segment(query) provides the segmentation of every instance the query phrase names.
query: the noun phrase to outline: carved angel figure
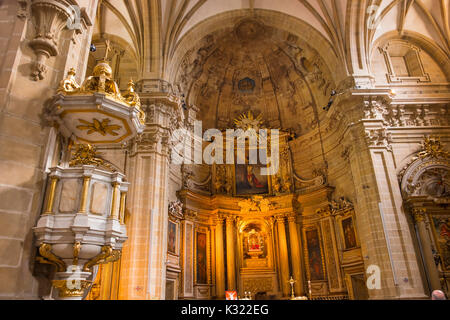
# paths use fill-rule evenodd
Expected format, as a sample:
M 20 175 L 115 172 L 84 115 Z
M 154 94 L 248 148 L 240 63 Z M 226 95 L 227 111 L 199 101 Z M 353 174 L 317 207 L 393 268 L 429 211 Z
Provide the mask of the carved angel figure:
M 139 119 L 142 124 L 144 124 L 145 123 L 146 115 L 144 111 L 143 111 L 141 107 L 141 103 L 139 95 L 135 92 L 135 84 L 131 78 L 128 84 L 127 90 L 124 94 L 123 97 L 128 104 L 132 107 L 136 107 L 138 109 L 139 113 Z
M 80 87 L 80 85 L 76 82 L 75 78 L 76 72 L 74 68 L 71 68 L 68 72 L 66 78 L 60 82 L 59 88 L 58 88 L 57 92 L 60 93 L 70 93 L 79 91 Z

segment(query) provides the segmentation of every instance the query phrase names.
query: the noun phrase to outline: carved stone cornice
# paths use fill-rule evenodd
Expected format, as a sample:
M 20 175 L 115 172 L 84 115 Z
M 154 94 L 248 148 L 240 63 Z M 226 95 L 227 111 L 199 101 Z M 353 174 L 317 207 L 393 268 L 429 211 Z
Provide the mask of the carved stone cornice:
M 388 151 L 392 151 L 392 136 L 390 132 L 385 128 L 379 128 L 377 129 L 366 129 L 365 132 L 365 137 L 367 144 L 369 148 L 384 148 L 388 150 Z

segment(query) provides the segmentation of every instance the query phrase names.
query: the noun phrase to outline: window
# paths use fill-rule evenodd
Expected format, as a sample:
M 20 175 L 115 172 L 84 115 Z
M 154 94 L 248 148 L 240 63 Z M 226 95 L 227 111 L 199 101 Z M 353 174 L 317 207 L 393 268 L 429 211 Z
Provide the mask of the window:
M 399 40 L 393 40 L 383 47 L 380 50 L 384 56 L 388 72 L 387 77 L 389 83 L 420 82 L 430 82 L 430 78 L 428 74 L 426 74 L 420 57 L 420 49 L 407 42 Z

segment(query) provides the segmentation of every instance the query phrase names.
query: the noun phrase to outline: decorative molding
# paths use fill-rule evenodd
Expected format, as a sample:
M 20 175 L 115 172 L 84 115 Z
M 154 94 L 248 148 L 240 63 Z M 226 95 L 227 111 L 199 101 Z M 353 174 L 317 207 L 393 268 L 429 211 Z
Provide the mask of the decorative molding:
M 366 129 L 365 132 L 365 138 L 367 143 L 369 147 L 377 147 L 386 148 L 387 150 L 392 152 L 392 145 L 391 147 L 392 139 L 392 134 L 385 128 L 381 128 L 379 129 Z
M 35 28 L 35 35 L 34 39 L 30 41 L 29 45 L 34 51 L 37 57 L 32 72 L 32 79 L 36 81 L 44 79 L 47 68 L 45 64 L 48 59 L 59 54 L 58 46 L 62 30 L 66 27 L 68 21 L 71 17 L 67 2 L 63 1 L 52 1 L 36 0 L 31 3 L 31 10 Z
M 445 151 L 439 139 L 435 138 L 425 137 L 420 150 L 402 170 L 399 174 L 399 178 L 401 185 L 401 189 L 404 197 L 419 196 L 433 197 L 436 201 L 445 203 L 450 196 L 450 160 L 449 153 Z

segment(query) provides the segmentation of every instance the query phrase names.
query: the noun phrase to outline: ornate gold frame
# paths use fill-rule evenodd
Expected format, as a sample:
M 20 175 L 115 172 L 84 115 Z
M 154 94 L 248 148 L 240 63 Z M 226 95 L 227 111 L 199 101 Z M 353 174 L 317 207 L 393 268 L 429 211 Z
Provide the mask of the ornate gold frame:
M 211 272 L 210 249 L 209 251 L 210 245 L 210 238 L 209 229 L 205 227 L 195 227 L 194 230 L 194 245 L 193 249 L 194 273 L 194 286 L 197 285 L 209 285 L 211 281 L 211 275 L 210 277 Z M 197 260 L 197 242 L 198 234 L 202 233 L 206 235 L 206 276 L 206 283 L 198 283 L 197 280 L 198 265 Z
M 359 239 L 359 235 L 357 229 L 355 221 L 355 213 L 354 209 L 352 209 L 345 212 L 341 215 L 337 216 L 336 220 L 339 225 L 339 233 L 343 251 L 349 251 L 361 248 L 361 244 Z M 345 243 L 345 235 L 342 224 L 342 221 L 350 217 L 351 217 L 352 219 L 352 223 L 355 234 L 357 246 L 352 248 L 346 248 Z
M 177 256 L 179 256 L 180 255 L 179 234 L 180 229 L 179 222 L 173 220 L 169 218 L 168 221 L 168 223 L 172 223 L 174 224 L 176 229 L 175 234 L 175 253 L 171 252 L 167 247 L 167 253 Z M 167 239 L 167 243 L 169 240 L 170 239 Z
M 450 271 L 450 265 L 446 265 L 442 259 L 443 254 L 441 246 L 440 246 L 438 241 L 438 237 L 435 226 L 434 227 L 433 215 L 436 216 L 448 216 L 450 219 L 450 214 L 435 214 L 429 213 L 427 214 L 434 239 L 435 245 L 441 257 L 442 267 L 443 265 L 443 271 Z
M 319 223 L 318 223 L 311 225 L 307 225 L 302 228 L 303 241 L 304 251 L 305 266 L 308 280 L 312 282 L 311 277 L 309 261 L 309 254 L 306 235 L 306 231 L 313 230 L 317 230 L 318 234 L 320 250 L 321 251 L 322 267 L 324 275 L 324 279 L 322 280 L 313 280 L 316 281 L 323 281 L 328 282 L 328 277 L 326 267 L 326 260 L 325 260 L 323 244 L 322 233 L 321 227 Z
M 237 194 L 236 179 L 236 165 L 238 165 L 239 164 L 234 164 L 233 167 L 233 173 L 232 171 L 233 177 L 233 197 L 240 198 L 246 198 L 254 196 L 269 196 L 273 195 L 272 184 L 272 177 L 271 175 L 267 176 L 268 182 L 268 193 L 254 194 L 245 194 L 239 195 Z M 265 167 L 269 168 L 269 164 Z M 263 167 L 262 165 L 259 167 Z

